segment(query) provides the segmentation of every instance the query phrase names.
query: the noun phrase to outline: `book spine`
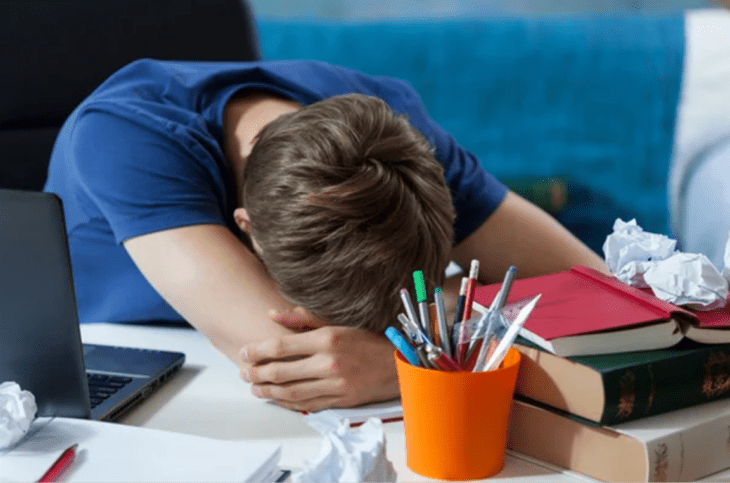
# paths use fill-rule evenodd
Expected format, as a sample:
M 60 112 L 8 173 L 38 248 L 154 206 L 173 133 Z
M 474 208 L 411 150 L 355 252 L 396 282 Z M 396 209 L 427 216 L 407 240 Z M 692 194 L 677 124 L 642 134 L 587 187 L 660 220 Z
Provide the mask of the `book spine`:
M 730 467 L 730 412 L 726 404 L 723 411 L 712 410 L 718 414 L 698 423 L 686 423 L 694 418 L 692 407 L 678 412 L 674 422 L 665 421 L 660 423 L 663 427 L 660 432 L 655 429 L 639 428 L 624 429 L 617 425 L 616 430 L 621 433 L 646 438 L 646 455 L 648 464 L 646 480 L 659 482 L 674 481 L 692 481 L 712 475 Z M 669 427 L 678 428 L 672 431 L 666 431 Z M 656 436 L 645 436 L 653 432 Z
M 689 352 L 670 358 L 648 363 L 638 363 L 634 366 L 617 368 L 602 373 L 605 401 L 603 416 L 599 422 L 608 426 L 730 397 L 730 346 L 725 345 L 721 348 L 710 346 L 702 350 Z

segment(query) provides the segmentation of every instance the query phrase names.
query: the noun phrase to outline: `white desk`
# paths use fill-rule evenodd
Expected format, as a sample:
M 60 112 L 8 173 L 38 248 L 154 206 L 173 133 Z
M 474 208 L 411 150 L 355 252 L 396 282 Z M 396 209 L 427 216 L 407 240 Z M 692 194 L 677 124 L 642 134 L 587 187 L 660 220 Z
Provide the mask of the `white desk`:
M 103 324 L 84 324 L 81 329 L 83 342 L 178 351 L 186 353 L 186 362 L 181 371 L 144 402 L 121 419 L 121 423 L 224 439 L 254 439 L 278 441 L 282 444 L 281 466 L 295 470 L 302 467 L 304 461 L 317 457 L 321 442 L 319 434 L 306 424 L 302 415 L 256 398 L 249 392 L 249 384 L 240 379 L 237 367 L 218 351 L 199 333 L 191 329 Z M 571 472 L 563 472 L 549 465 L 537 464 L 514 454 L 507 454 L 504 469 L 488 481 L 514 480 L 564 482 L 597 481 Z M 393 462 L 400 481 L 428 481 L 406 467 L 403 422 L 385 423 L 388 457 Z M 730 471 L 708 477 L 711 481 L 730 480 Z

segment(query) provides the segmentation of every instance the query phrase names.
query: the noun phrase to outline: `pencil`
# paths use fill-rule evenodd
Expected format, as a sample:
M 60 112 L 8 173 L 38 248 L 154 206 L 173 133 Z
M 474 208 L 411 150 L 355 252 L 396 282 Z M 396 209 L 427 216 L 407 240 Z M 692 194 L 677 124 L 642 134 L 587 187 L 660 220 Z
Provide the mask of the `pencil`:
M 65 450 L 59 457 L 43 475 L 38 481 L 40 483 L 56 481 L 59 476 L 73 463 L 78 445 L 74 444 Z
M 456 348 L 457 358 L 457 362 L 463 366 L 466 362 L 466 356 L 469 344 L 468 337 L 468 320 L 470 319 L 475 290 L 479 269 L 479 261 L 475 259 L 471 263 L 469 275 L 467 282 L 463 312 L 461 319 L 461 324 Z

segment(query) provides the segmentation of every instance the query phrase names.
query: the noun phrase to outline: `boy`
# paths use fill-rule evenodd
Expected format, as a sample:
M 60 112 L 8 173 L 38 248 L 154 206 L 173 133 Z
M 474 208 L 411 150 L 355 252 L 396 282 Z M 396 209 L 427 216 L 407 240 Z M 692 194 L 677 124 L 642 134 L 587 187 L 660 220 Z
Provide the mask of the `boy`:
M 466 267 L 471 259 L 481 260 L 480 278 L 485 282 L 500 280 L 509 264 L 517 265 L 521 277 L 551 272 L 582 264 L 606 271 L 602 260 L 543 212 L 513 194 L 482 169 L 478 161 L 429 118 L 417 95 L 402 81 L 374 77 L 318 62 L 188 63 L 141 60 L 115 73 L 72 113 L 60 133 L 52 156 L 46 190 L 58 193 L 64 201 L 81 320 L 117 322 L 186 321 L 206 335 L 217 348 L 238 364 L 256 396 L 270 398 L 285 407 L 308 411 L 386 400 L 399 394 L 391 346 L 381 333 L 399 310 L 398 290 L 407 285 L 413 270 L 423 269 L 431 289 L 443 283 L 444 268 L 450 259 Z

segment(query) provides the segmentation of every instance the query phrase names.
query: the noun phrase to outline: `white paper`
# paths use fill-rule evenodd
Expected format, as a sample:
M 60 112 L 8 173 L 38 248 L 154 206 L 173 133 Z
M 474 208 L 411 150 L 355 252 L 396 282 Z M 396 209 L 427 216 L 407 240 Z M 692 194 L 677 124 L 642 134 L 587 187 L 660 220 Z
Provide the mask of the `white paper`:
M 28 437 L 18 446 L 0 456 L 0 482 L 36 481 L 64 450 L 73 444 L 79 444 L 75 465 L 63 476 L 66 482 L 221 482 L 270 481 L 279 475 L 280 444 L 268 441 L 223 440 L 114 423 L 68 418 L 38 418 L 32 425 Z
M 397 474 L 392 463 L 386 456 L 386 442 L 381 420 L 377 418 L 370 418 L 360 426 L 352 428 L 348 419 L 340 420 L 332 413 L 322 414 L 314 413 L 305 417 L 307 422 L 323 434 L 323 441 L 318 457 L 305 463 L 305 469 L 291 475 L 291 482 L 302 483 L 327 481 L 332 482 L 396 482 Z
M 31 423 L 35 418 L 37 412 L 37 408 L 35 398 L 31 392 L 24 390 L 15 382 L 10 381 L 0 384 L 0 449 L 8 448 L 18 442 L 27 432 Z
M 728 294 L 728 283 L 704 254 L 677 253 L 670 258 L 653 263 L 644 274 L 644 278 L 656 296 L 661 299 L 677 305 L 682 305 L 697 310 L 712 310 L 724 307 Z
M 617 219 L 614 224 L 614 232 L 608 236 L 603 246 L 605 260 L 611 271 L 622 282 L 641 288 L 650 287 L 656 297 L 676 305 L 681 305 L 697 310 L 712 310 L 725 306 L 728 293 L 728 281 L 709 260 L 705 255 L 680 252 L 676 250 L 676 241 L 662 235 L 646 232 L 636 224 L 636 219 L 627 222 Z
M 402 405 L 400 399 L 393 399 L 393 400 L 365 405 L 353 408 L 333 408 L 320 411 L 307 416 L 307 422 L 322 434 L 324 434 L 336 428 L 342 420 L 349 419 L 351 425 L 363 423 L 371 417 L 376 417 L 384 421 L 402 419 Z M 329 430 L 322 430 L 315 426 L 329 420 Z
M 613 233 L 606 238 L 603 247 L 606 262 L 611 272 L 624 283 L 640 287 L 647 287 L 643 279 L 643 274 L 652 262 L 665 259 L 673 255 L 676 250 L 676 241 L 665 236 L 646 232 L 637 224 L 635 219 L 625 222 L 617 218 L 613 227 Z

